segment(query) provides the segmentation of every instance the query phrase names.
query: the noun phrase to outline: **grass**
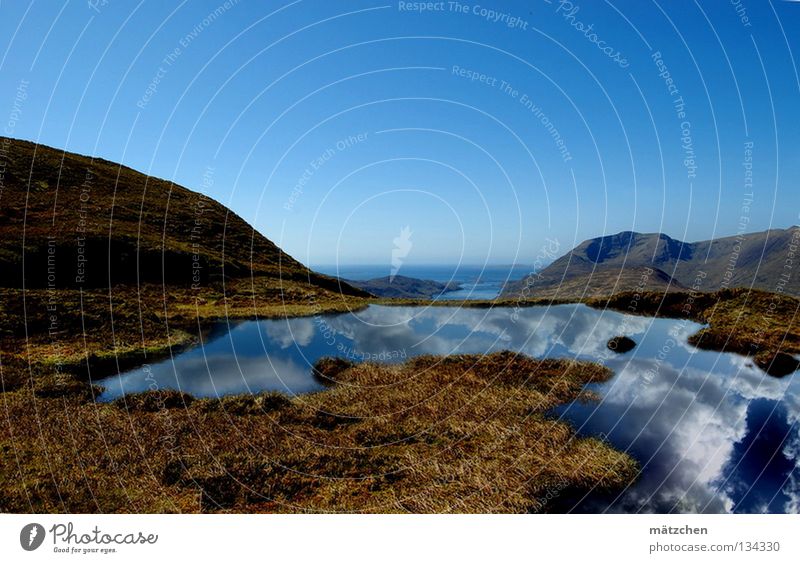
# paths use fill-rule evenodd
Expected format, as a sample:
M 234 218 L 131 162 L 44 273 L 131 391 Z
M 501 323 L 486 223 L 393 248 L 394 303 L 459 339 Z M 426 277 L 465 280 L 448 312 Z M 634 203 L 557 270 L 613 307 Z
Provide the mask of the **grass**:
M 84 380 L 88 367 L 93 378 L 128 362 L 150 361 L 174 347 L 187 346 L 221 319 L 310 315 L 356 309 L 370 304 L 454 306 L 458 303 L 378 300 L 339 295 L 312 285 L 282 284 L 269 277 L 209 286 L 200 291 L 144 284 L 140 287 L 116 286 L 109 290 L 29 290 L 24 294 L 18 289 L 2 289 L 0 352 L 4 424 L 0 424 L 0 510 L 25 512 L 306 511 L 517 512 L 560 509 L 572 493 L 594 487 L 616 489 L 636 477 L 635 461 L 596 439 L 576 438 L 569 426 L 546 418 L 548 408 L 578 398 L 592 398 L 581 390 L 584 383 L 612 375 L 600 366 L 553 361 L 540 362 L 506 353 L 482 361 L 474 357 L 422 358 L 401 366 L 351 365 L 333 360 L 320 365 L 318 372 L 331 385 L 327 391 L 294 399 L 273 395 L 227 397 L 215 402 L 164 391 L 127 399 L 127 403 L 95 404 L 96 390 Z M 778 353 L 798 353 L 797 299 L 754 291 L 730 290 L 713 294 L 622 294 L 586 303 L 629 312 L 634 298 L 638 314 L 689 318 L 708 325 L 690 339 L 697 346 L 749 354 L 762 366 Z M 55 301 L 58 331 L 50 335 L 48 304 Z M 513 301 L 468 303 L 476 307 L 517 306 Z M 518 306 L 542 304 L 528 300 Z
M 586 382 L 605 380 L 613 374 L 604 367 L 564 360 L 537 361 L 507 352 L 488 356 L 422 357 L 401 365 L 341 365 L 333 376 L 337 383 L 325 391 L 292 399 L 273 394 L 197 400 L 174 391 L 150 392 L 103 405 L 81 396 L 39 397 L 26 386 L 0 396 L 5 424 L 0 425 L 0 510 L 16 512 L 442 512 L 521 512 L 557 510 L 577 494 L 593 489 L 619 489 L 635 479 L 639 468 L 634 460 L 597 439 L 577 437 L 568 425 L 545 416 L 552 407 L 579 398 Z
M 151 177 L 116 163 L 75 154 L 24 141 L 0 137 L 2 145 L 3 190 L 0 211 L 0 267 L 3 271 L 0 286 L 15 287 L 24 287 L 101 288 L 119 284 L 136 285 L 166 282 L 171 289 L 200 284 L 204 286 L 225 280 L 251 278 L 282 280 L 289 285 L 308 283 L 333 291 L 362 297 L 368 294 L 311 271 L 288 255 L 229 209 L 204 195 L 162 179 Z M 207 169 L 204 175 L 204 183 L 213 182 L 213 169 Z
M 258 277 L 251 279 L 230 280 L 225 284 L 212 284 L 199 289 L 169 287 L 165 292 L 162 286 L 147 283 L 137 287 L 119 285 L 106 290 L 30 289 L 0 288 L 0 357 L 5 365 L 3 384 L 7 390 L 17 388 L 33 376 L 36 384 L 52 384 L 51 378 L 63 373 L 70 373 L 85 379 L 90 376 L 95 379 L 146 361 L 152 361 L 196 342 L 222 320 L 236 321 L 244 319 L 291 317 L 350 311 L 365 307 L 370 302 L 366 298 L 342 295 L 313 285 L 279 280 L 269 277 Z
M 309 315 L 358 309 L 369 304 L 455 306 L 459 303 L 372 299 L 340 295 L 313 285 L 258 277 L 208 285 L 202 289 L 116 286 L 110 290 L 26 290 L 10 289 L 1 289 L 0 375 L 3 385 L 0 433 L 0 510 L 26 512 L 186 512 L 243 511 L 516 512 L 561 510 L 574 494 L 593 488 L 618 489 L 636 477 L 635 461 L 594 438 L 577 438 L 569 426 L 546 417 L 549 408 L 576 399 L 592 399 L 582 385 L 612 376 L 600 366 L 559 361 L 538 361 L 505 353 L 487 357 L 419 358 L 401 366 L 353 365 L 335 361 L 322 362 L 317 372 L 330 385 L 326 391 L 293 399 L 278 395 L 234 396 L 212 402 L 164 390 L 109 404 L 94 403 L 97 390 L 85 381 L 88 372 L 94 380 L 106 370 L 153 359 L 173 348 L 189 345 L 221 320 Z M 695 345 L 752 355 L 763 368 L 779 353 L 797 353 L 800 342 L 795 319 L 797 299 L 742 289 L 708 294 L 622 294 L 586 303 L 628 312 L 633 299 L 639 314 L 688 318 L 708 325 L 690 339 Z M 469 302 L 474 307 L 532 306 L 543 302 Z M 52 304 L 57 322 L 55 334 L 48 331 Z
M 627 292 L 608 297 L 587 300 L 588 305 L 599 308 L 610 308 L 633 314 L 687 319 L 708 325 L 689 337 L 689 342 L 698 348 L 736 353 L 751 357 L 757 365 L 772 375 L 783 376 L 798 370 L 798 362 L 791 356 L 800 353 L 800 300 L 790 296 L 743 288 L 735 288 L 709 293 L 679 293 Z
M 359 309 L 376 300 L 340 295 L 309 284 L 277 284 L 273 278 L 257 278 L 208 287 L 200 291 L 144 284 L 140 287 L 116 286 L 109 290 L 1 290 L 3 336 L 0 340 L 3 422 L 0 426 L 0 510 L 23 512 L 171 512 L 257 511 L 504 512 L 555 510 L 573 494 L 593 487 L 617 489 L 636 477 L 636 463 L 599 440 L 577 437 L 568 425 L 548 419 L 544 413 L 554 406 L 587 395 L 580 391 L 586 382 L 610 377 L 609 370 L 589 364 L 532 360 L 505 353 L 488 357 L 420 358 L 402 366 L 352 365 L 333 361 L 319 365 L 331 386 L 326 392 L 291 399 L 273 394 L 205 400 L 170 391 L 146 393 L 109 404 L 94 403 L 97 390 L 85 381 L 134 362 L 151 361 L 174 347 L 187 346 L 222 319 L 310 315 Z M 55 334 L 48 332 L 51 312 L 57 319 Z

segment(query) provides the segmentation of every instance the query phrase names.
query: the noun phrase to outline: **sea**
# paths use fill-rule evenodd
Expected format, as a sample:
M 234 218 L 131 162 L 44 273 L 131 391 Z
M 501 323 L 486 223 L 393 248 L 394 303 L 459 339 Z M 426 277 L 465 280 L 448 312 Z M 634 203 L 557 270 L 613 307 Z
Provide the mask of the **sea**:
M 442 294 L 438 299 L 443 300 L 476 300 L 493 299 L 497 297 L 506 283 L 521 280 L 532 272 L 532 265 L 414 265 L 402 266 L 394 272 L 389 265 L 382 265 L 316 265 L 312 268 L 321 273 L 346 279 L 361 281 L 388 276 L 392 274 L 443 283 L 454 282 L 461 284 L 463 289 Z

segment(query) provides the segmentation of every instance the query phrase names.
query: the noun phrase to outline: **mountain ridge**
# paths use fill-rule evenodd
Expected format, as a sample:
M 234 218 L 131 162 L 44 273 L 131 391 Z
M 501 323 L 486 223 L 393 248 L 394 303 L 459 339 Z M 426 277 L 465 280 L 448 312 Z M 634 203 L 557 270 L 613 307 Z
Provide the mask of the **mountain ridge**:
M 625 231 L 586 240 L 539 272 L 515 282 L 508 283 L 501 294 L 506 298 L 518 296 L 568 298 L 593 297 L 631 290 L 672 291 L 689 289 L 708 292 L 737 287 L 748 287 L 797 296 L 800 292 L 800 278 L 791 275 L 791 266 L 796 247 L 800 240 L 800 226 L 740 234 L 703 241 L 684 242 L 662 233 L 644 233 Z M 637 283 L 634 274 L 638 269 L 649 277 Z

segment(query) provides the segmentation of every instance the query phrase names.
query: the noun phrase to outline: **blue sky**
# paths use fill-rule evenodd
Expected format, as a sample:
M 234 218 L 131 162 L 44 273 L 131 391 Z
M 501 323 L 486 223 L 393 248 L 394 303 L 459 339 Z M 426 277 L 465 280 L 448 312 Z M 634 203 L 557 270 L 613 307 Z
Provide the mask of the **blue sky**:
M 297 258 L 308 264 L 389 264 L 401 228 L 411 227 L 407 264 L 534 262 L 549 238 L 565 251 L 584 239 L 624 230 L 661 231 L 680 239 L 695 240 L 799 224 L 800 88 L 794 57 L 799 57 L 800 3 L 743 0 L 739 8 L 730 2 L 563 1 L 431 3 L 421 12 L 410 2 L 353 1 L 239 2 L 97 2 L 1 2 L 0 7 L 0 116 L 18 107 L 4 133 L 80 153 L 100 156 L 202 192 L 224 203 Z M 752 195 L 743 161 L 752 159 Z

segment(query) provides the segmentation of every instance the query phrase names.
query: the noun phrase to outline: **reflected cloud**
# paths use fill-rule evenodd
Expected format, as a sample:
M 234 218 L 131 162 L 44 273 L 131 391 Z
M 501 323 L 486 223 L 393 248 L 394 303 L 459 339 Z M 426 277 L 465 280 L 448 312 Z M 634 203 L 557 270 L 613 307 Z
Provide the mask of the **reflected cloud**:
M 340 356 L 352 359 L 381 355 L 391 362 L 424 354 L 488 353 L 509 348 L 535 357 L 571 357 L 603 362 L 617 374 L 606 383 L 591 386 L 602 398 L 598 404 L 571 404 L 555 413 L 571 422 L 582 434 L 607 436 L 613 446 L 631 453 L 643 466 L 643 475 L 634 485 L 613 499 L 594 496 L 583 500 L 574 508 L 579 511 L 713 512 L 796 511 L 800 510 L 800 481 L 798 477 L 800 400 L 794 376 L 780 379 L 767 376 L 746 357 L 695 349 L 686 340 L 702 326 L 691 322 L 632 316 L 575 305 L 524 308 L 512 317 L 512 310 L 447 307 L 399 307 L 371 306 L 355 313 L 241 323 L 224 335 L 166 361 L 101 382 L 106 388 L 103 400 L 151 388 L 178 388 L 201 397 L 269 390 L 297 394 L 321 389 L 311 374 L 311 366 L 322 356 Z M 609 338 L 620 335 L 632 337 L 638 345 L 630 352 L 619 356 L 606 349 Z

